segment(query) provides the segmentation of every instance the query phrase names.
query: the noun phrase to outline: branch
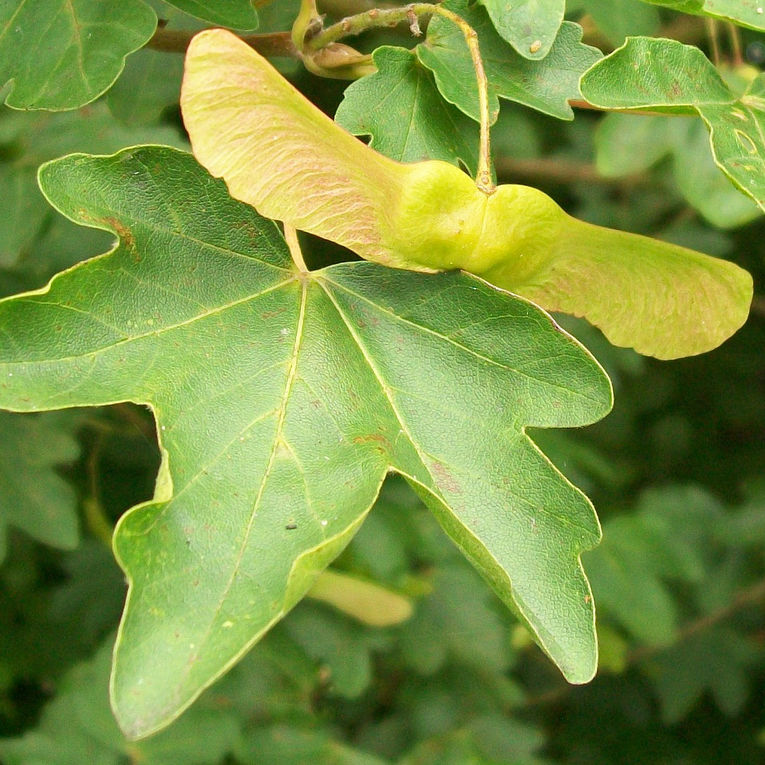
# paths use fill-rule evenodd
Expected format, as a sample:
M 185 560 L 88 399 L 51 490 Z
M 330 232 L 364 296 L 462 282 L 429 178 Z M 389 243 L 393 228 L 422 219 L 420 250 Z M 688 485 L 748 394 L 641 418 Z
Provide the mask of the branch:
M 511 178 L 514 182 L 518 179 L 545 180 L 565 184 L 575 182 L 584 182 L 624 188 L 628 190 L 636 186 L 649 184 L 651 180 L 647 174 L 632 174 L 627 176 L 611 177 L 602 175 L 594 165 L 563 159 L 548 157 L 529 159 L 518 159 L 506 157 L 498 157 L 495 161 L 498 176 Z
M 728 604 L 687 624 L 679 630 L 673 645 L 683 642 L 691 637 L 712 627 L 734 615 L 740 610 L 765 599 L 765 578 L 751 586 L 737 593 Z M 637 648 L 627 656 L 627 665 L 632 664 L 650 657 L 665 650 L 668 646 L 655 646 L 646 645 Z
M 241 39 L 264 57 L 285 57 L 297 59 L 301 58 L 300 54 L 291 39 L 290 32 L 272 32 L 274 33 L 239 35 Z M 172 30 L 165 28 L 158 28 L 145 47 L 164 52 L 184 53 L 197 31 L 187 30 Z
M 728 604 L 687 624 L 679 630 L 671 646 L 663 645 L 643 645 L 627 654 L 625 668 L 634 665 L 713 627 L 734 615 L 743 608 L 765 600 L 765 579 L 761 579 L 749 587 L 738 592 Z M 549 690 L 527 698 L 523 704 L 524 708 L 558 703 L 567 697 L 574 686 L 563 684 Z

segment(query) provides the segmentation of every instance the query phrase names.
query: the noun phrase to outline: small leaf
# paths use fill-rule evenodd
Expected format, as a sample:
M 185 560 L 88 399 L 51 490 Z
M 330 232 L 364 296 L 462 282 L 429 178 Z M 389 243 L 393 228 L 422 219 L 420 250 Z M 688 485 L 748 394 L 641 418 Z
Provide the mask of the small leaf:
M 521 56 L 528 59 L 543 59 L 549 53 L 562 22 L 565 10 L 565 0 L 480 0 L 486 9 L 496 30 L 503 39 L 510 43 Z
M 739 98 L 729 89 L 715 68 L 698 48 L 674 41 L 649 38 L 630 38 L 624 46 L 593 66 L 581 79 L 582 93 L 589 102 L 602 108 L 641 109 L 650 108 L 659 111 L 675 111 L 699 114 L 709 128 L 712 150 L 716 163 L 738 188 L 757 202 L 765 211 L 765 140 L 762 135 L 765 124 L 765 74 L 754 78 L 745 94 Z
M 390 160 L 349 136 L 292 88 L 259 54 L 225 30 L 210 30 L 196 36 L 189 47 L 181 101 L 184 119 L 196 157 L 214 175 L 224 177 L 231 194 L 269 216 L 345 246 L 367 259 L 402 268 L 431 271 L 461 268 L 531 299 L 543 307 L 583 316 L 602 329 L 610 341 L 664 359 L 704 352 L 718 345 L 746 321 L 752 292 L 751 276 L 735 265 L 662 242 L 581 222 L 565 214 L 549 197 L 535 189 L 518 185 L 500 186 L 491 196 L 480 191 L 466 174 L 441 160 L 403 165 Z
M 358 261 L 307 274 L 295 272 L 276 226 L 233 199 L 188 156 L 168 148 L 146 146 L 105 158 L 75 155 L 44 165 L 40 176 L 46 195 L 74 221 L 114 231 L 122 240 L 117 250 L 70 269 L 41 290 L 0 302 L 0 328 L 7 340 L 0 351 L 0 406 L 27 411 L 133 400 L 153 407 L 164 458 L 154 499 L 121 517 L 113 545 L 131 584 L 116 651 L 111 695 L 122 726 L 132 736 L 146 735 L 171 721 L 309 590 L 318 575 L 349 541 L 370 508 L 389 469 L 399 472 L 419 489 L 450 536 L 528 626 L 571 681 L 586 682 L 595 670 L 594 608 L 578 555 L 598 542 L 599 530 L 590 502 L 555 470 L 524 433 L 524 426 L 579 426 L 604 416 L 611 404 L 610 383 L 592 357 L 532 304 L 464 274 L 421 275 Z
M 477 670 L 500 673 L 506 672 L 512 663 L 512 651 L 508 637 L 508 621 L 496 608 L 496 601 L 491 592 L 464 562 L 458 559 L 440 563 L 433 578 L 433 592 L 419 602 L 414 617 L 402 626 L 399 641 L 407 666 L 420 673 L 431 675 L 440 669 L 450 658 Z
M 328 730 L 317 729 L 314 725 L 301 726 L 296 722 L 285 721 L 254 727 L 245 734 L 245 744 L 242 750 L 241 761 L 256 763 L 327 763 L 333 765 L 389 765 L 390 762 L 334 739 Z
M 478 6 L 469 6 L 466 0 L 452 0 L 446 5 L 466 20 L 477 31 L 481 54 L 489 83 L 491 113 L 495 119 L 499 108 L 498 97 L 514 101 L 560 119 L 573 120 L 573 112 L 567 101 L 579 98 L 579 77 L 602 56 L 599 50 L 581 43 L 582 31 L 578 25 L 570 22 L 563 23 L 549 51 L 541 61 L 529 60 L 514 51 L 495 31 L 485 10 Z M 416 47 L 416 52 L 423 64 L 434 72 L 437 85 L 444 98 L 475 120 L 479 120 L 478 93 L 474 68 L 462 31 L 449 21 L 437 16 L 430 21 L 425 42 Z
M 0 562 L 5 554 L 6 527 L 12 525 L 21 529 L 40 542 L 64 549 L 73 549 L 79 539 L 76 496 L 72 487 L 55 471 L 55 467 L 77 460 L 80 448 L 72 435 L 77 423 L 71 417 L 51 416 L 27 418 L 0 412 Z
M 371 135 L 370 146 L 382 154 L 401 162 L 410 162 L 428 159 L 438 159 L 457 164 L 461 162 L 474 173 L 477 165 L 478 131 L 475 123 L 441 98 L 435 86 L 431 73 L 420 64 L 412 52 L 402 48 L 384 46 L 377 49 L 373 55 L 378 72 L 352 83 L 346 90 L 334 120 L 353 135 Z
M 666 725 L 677 723 L 690 713 L 706 690 L 710 691 L 721 710 L 730 718 L 738 714 L 750 695 L 752 668 L 760 663 L 760 652 L 754 641 L 746 639 L 739 633 L 724 625 L 718 625 L 692 635 L 683 642 L 663 652 L 649 662 L 647 671 L 653 680 L 660 699 L 663 719 Z
M 585 8 L 604 35 L 615 45 L 622 45 L 627 35 L 653 35 L 659 30 L 661 19 L 656 9 L 632 0 L 585 0 Z
M 758 30 L 765 30 L 765 5 L 759 0 L 642 0 L 655 5 L 670 8 L 676 11 L 691 14 L 708 16 L 734 22 L 743 26 Z
M 676 638 L 679 619 L 676 598 L 669 586 L 670 582 L 698 583 L 712 564 L 710 534 L 724 517 L 722 509 L 712 497 L 695 487 L 676 486 L 646 491 L 641 496 L 635 512 L 618 516 L 604 524 L 604 543 L 587 554 L 586 562 L 601 611 L 616 619 L 637 639 L 649 645 L 669 645 Z
M 253 0 L 165 0 L 171 5 L 191 15 L 214 24 L 229 27 L 240 30 L 251 30 L 258 27 L 258 17 Z
M 165 52 L 144 48 L 129 57 L 124 70 L 109 92 L 107 98 L 110 112 L 122 122 L 129 125 L 139 125 L 157 123 L 165 110 L 172 106 L 176 107 L 183 69 L 182 62 L 178 56 L 169 55 Z
M 284 623 L 284 630 L 321 669 L 327 677 L 330 693 L 349 699 L 357 698 L 369 688 L 373 679 L 373 664 L 369 641 L 364 630 L 358 623 L 341 618 L 329 610 L 303 603 L 291 613 Z M 325 571 L 321 576 L 327 576 Z
M 122 71 L 125 57 L 145 44 L 153 34 L 157 20 L 153 10 L 141 0 L 5 0 L 0 7 L 0 85 L 12 82 L 5 102 L 13 108 L 60 110 L 76 108 L 92 101 L 108 89 Z

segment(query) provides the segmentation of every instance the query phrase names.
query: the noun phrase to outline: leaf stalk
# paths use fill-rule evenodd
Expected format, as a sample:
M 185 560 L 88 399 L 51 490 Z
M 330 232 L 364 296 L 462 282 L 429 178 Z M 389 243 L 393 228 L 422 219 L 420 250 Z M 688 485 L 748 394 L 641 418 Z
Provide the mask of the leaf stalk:
M 299 273 L 304 274 L 308 273 L 309 269 L 306 265 L 298 239 L 297 230 L 284 222 L 284 237 L 289 249 L 293 261 L 297 267 Z

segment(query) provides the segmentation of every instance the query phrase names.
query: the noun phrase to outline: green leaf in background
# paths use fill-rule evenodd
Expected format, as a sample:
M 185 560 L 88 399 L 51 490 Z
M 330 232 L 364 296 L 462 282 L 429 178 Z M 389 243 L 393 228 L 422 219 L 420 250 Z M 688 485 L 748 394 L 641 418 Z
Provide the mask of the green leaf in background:
M 633 0 L 584 0 L 584 7 L 599 29 L 609 40 L 613 45 L 621 45 L 627 36 L 645 35 L 649 36 L 655 34 L 660 26 L 660 17 L 657 9 Z
M 127 59 L 124 71 L 109 91 L 107 101 L 110 110 L 114 116 L 127 125 L 140 125 L 158 122 L 164 110 L 177 104 L 183 70 L 183 61 L 181 56 L 145 48 L 138 51 Z
M 229 27 L 240 30 L 251 30 L 258 27 L 258 17 L 255 7 L 257 3 L 252 0 L 165 0 L 171 5 L 191 15 L 214 24 Z
M 331 694 L 350 699 L 357 698 L 369 688 L 373 678 L 371 648 L 370 641 L 366 639 L 367 631 L 347 618 L 339 618 L 328 610 L 305 601 L 292 612 L 284 624 L 284 630 L 306 654 L 317 662 Z
M 462 560 L 448 560 L 439 566 L 432 582 L 433 592 L 420 602 L 413 618 L 401 627 L 399 641 L 406 665 L 423 675 L 433 675 L 449 660 L 456 660 L 479 671 L 505 672 L 512 666 L 514 657 L 510 643 L 508 622 L 496 608 L 496 601 L 474 572 Z
M 285 721 L 285 722 L 253 729 L 244 736 L 244 744 L 237 753 L 243 762 L 258 763 L 258 765 L 282 765 L 314 762 L 318 764 L 339 765 L 389 765 L 388 761 L 333 740 L 329 731 Z
M 474 765 L 494 765 L 498 763 L 511 763 L 515 765 L 543 765 L 547 761 L 541 758 L 538 753 L 545 743 L 543 733 L 532 725 L 502 714 L 492 713 L 477 716 L 462 727 L 449 729 L 442 733 L 438 733 L 423 741 L 399 761 L 399 765 L 460 765 L 465 762 Z
M 602 417 L 610 408 L 610 384 L 595 360 L 536 307 L 464 274 L 420 275 L 365 262 L 342 264 L 308 275 L 295 272 L 276 226 L 227 195 L 224 183 L 212 179 L 186 153 L 148 146 L 105 158 L 76 155 L 45 165 L 40 176 L 46 195 L 73 220 L 119 233 L 121 244 L 114 252 L 68 270 L 43 290 L 0 302 L 0 328 L 7 340 L 2 347 L 0 406 L 25 411 L 128 401 L 149 404 L 155 412 L 163 457 L 154 500 L 123 516 L 116 533 L 115 550 L 132 583 L 116 651 L 112 693 L 120 724 L 132 736 L 146 735 L 168 723 L 298 601 L 358 529 L 390 468 L 406 475 L 426 499 L 448 534 L 524 621 L 570 680 L 583 683 L 593 675 L 596 661 L 592 600 L 578 555 L 598 542 L 599 530 L 590 502 L 555 470 L 523 432 L 525 426 L 580 426 Z
M 528 59 L 543 59 L 548 55 L 563 20 L 565 9 L 565 0 L 479 0 L 486 9 L 496 30 L 503 39 L 510 43 L 521 56 Z
M 765 30 L 765 5 L 759 0 L 642 0 L 654 5 L 666 7 L 679 12 L 714 17 L 729 21 L 757 30 Z
M 760 217 L 763 213 L 751 198 L 741 194 L 719 170 L 709 149 L 709 133 L 701 120 L 682 120 L 686 133 L 685 139 L 680 141 L 675 149 L 673 166 L 675 180 L 679 189 L 687 201 L 708 221 L 715 226 L 722 228 L 732 228 L 741 226 Z
M 154 33 L 157 20 L 153 11 L 141 0 L 4 0 L 0 5 L 0 85 L 12 81 L 5 101 L 11 108 L 63 110 L 79 107 L 95 99 L 110 87 L 122 70 L 126 56 L 144 45 Z
M 372 135 L 370 145 L 379 152 L 401 162 L 419 161 L 425 159 L 439 159 L 457 164 L 461 161 L 472 173 L 476 172 L 478 146 L 478 134 L 476 124 L 453 106 L 442 99 L 435 85 L 431 72 L 423 67 L 412 52 L 403 48 L 384 46 L 377 49 L 373 55 L 378 71 L 353 83 L 345 90 L 344 97 L 335 115 L 335 121 L 354 135 Z
M 73 435 L 78 420 L 70 415 L 51 415 L 27 417 L 0 412 L 0 562 L 5 557 L 7 526 L 11 525 L 21 529 L 40 542 L 64 549 L 74 548 L 79 539 L 76 496 L 72 487 L 56 472 L 55 468 L 72 462 L 79 457 L 79 446 Z
M 99 254 L 112 245 L 114 240 L 113 236 L 104 231 L 92 229 L 84 230 L 57 213 L 46 219 L 40 233 L 24 251 L 22 257 L 11 267 L 7 269 L 0 268 L 0 297 L 41 287 L 56 273 L 69 267 L 80 261 Z
M 670 40 L 636 37 L 595 65 L 581 79 L 582 94 L 592 104 L 602 108 L 629 109 L 646 108 L 673 112 L 698 113 L 709 128 L 711 144 L 715 162 L 737 187 L 765 209 L 765 140 L 762 135 L 765 124 L 765 75 L 760 75 L 752 81 L 747 91 L 739 98 L 731 91 L 715 68 L 699 49 Z
M 719 170 L 713 159 L 709 146 L 709 135 L 701 120 L 680 119 L 612 113 L 604 116 L 595 134 L 596 162 L 599 171 L 606 177 L 619 177 L 645 171 L 667 156 L 671 157 L 675 183 L 687 202 L 702 214 L 713 225 L 723 228 L 737 227 L 760 216 L 762 212 L 753 201 L 739 192 Z
M 748 639 L 723 624 L 691 636 L 659 654 L 648 663 L 646 671 L 653 682 L 661 703 L 662 717 L 667 724 L 673 724 L 684 718 L 700 700 L 705 691 L 709 691 L 720 709 L 728 716 L 735 716 L 747 701 L 750 691 L 752 668 L 761 662 L 761 651 L 754 639 Z
M 0 217 L 0 267 L 14 267 L 43 230 L 44 226 L 53 216 L 36 183 L 37 168 L 42 162 L 73 151 L 112 152 L 127 145 L 143 142 L 156 142 L 180 146 L 183 142 L 178 131 L 169 126 L 127 128 L 114 119 L 103 104 L 99 103 L 80 111 L 59 114 L 18 112 L 5 109 L 0 110 L 0 195 L 5 210 Z
M 679 624 L 678 608 L 669 585 L 673 581 L 688 584 L 700 583 L 712 563 L 712 546 L 709 538 L 724 518 L 721 506 L 715 499 L 696 487 L 668 487 L 644 492 L 634 512 L 613 518 L 604 524 L 604 543 L 587 554 L 586 561 L 595 594 L 602 611 L 621 624 L 637 639 L 649 645 L 669 645 L 676 637 Z
M 55 699 L 46 706 L 39 725 L 20 739 L 0 739 L 0 757 L 5 765 L 29 765 L 33 763 L 63 765 L 81 765 L 86 762 L 95 765 L 119 765 L 125 761 L 139 762 L 143 765 L 167 765 L 193 762 L 197 765 L 218 765 L 225 754 L 237 746 L 241 734 L 237 719 L 210 699 L 207 703 L 200 704 L 186 717 L 169 730 L 144 742 L 129 742 L 120 731 L 109 710 L 108 699 L 108 682 L 112 642 L 109 638 L 91 660 L 75 666 L 62 680 Z
M 477 32 L 490 90 L 490 107 L 494 120 L 499 109 L 498 97 L 517 102 L 560 119 L 571 120 L 574 114 L 567 101 L 579 98 L 579 77 L 602 56 L 598 50 L 581 43 L 582 29 L 576 24 L 567 21 L 562 24 L 548 54 L 541 61 L 531 61 L 515 52 L 495 31 L 485 9 L 478 6 L 468 6 L 467 0 L 451 0 L 446 5 L 466 20 Z M 420 61 L 434 73 L 437 85 L 444 98 L 475 120 L 479 120 L 478 93 L 473 65 L 462 32 L 450 22 L 435 16 L 429 24 L 426 40 L 415 48 Z

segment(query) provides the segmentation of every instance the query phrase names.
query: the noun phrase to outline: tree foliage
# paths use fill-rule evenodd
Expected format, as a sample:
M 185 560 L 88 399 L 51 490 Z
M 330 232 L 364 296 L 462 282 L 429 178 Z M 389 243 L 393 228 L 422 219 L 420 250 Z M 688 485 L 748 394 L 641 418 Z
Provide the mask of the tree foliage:
M 11 763 L 378 763 L 713 762 L 760 757 L 765 518 L 762 373 L 762 139 L 761 10 L 745 0 L 694 2 L 464 2 L 389 7 L 335 0 L 253 4 L 249 0 L 107 3 L 9 0 L 0 11 L 0 73 L 7 105 L 0 114 L 0 185 L 9 210 L 0 227 L 0 485 L 0 761 Z

